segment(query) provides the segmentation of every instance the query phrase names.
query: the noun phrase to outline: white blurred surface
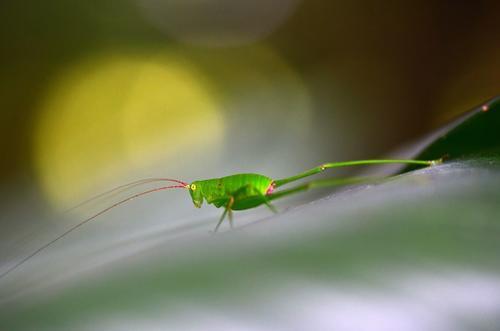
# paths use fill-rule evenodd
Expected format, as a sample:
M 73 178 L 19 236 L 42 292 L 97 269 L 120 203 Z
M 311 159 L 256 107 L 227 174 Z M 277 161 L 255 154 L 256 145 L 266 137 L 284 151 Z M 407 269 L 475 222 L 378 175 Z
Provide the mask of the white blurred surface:
M 189 330 L 409 330 L 494 330 L 499 326 L 500 296 L 500 280 L 496 223 L 499 211 L 494 194 L 500 182 L 498 171 L 485 169 L 476 164 L 452 163 L 408 174 L 384 184 L 353 187 L 319 200 L 287 209 L 286 200 L 281 203 L 282 212 L 274 217 L 261 209 L 236 214 L 237 230 L 213 235 L 209 234 L 219 213 L 207 218 L 200 218 L 187 213 L 167 225 L 155 226 L 125 235 L 119 228 L 90 226 L 62 241 L 2 280 L 0 324 L 12 329 L 71 329 L 148 330 L 168 329 Z M 44 315 L 52 316 L 53 320 L 40 319 Z M 113 223 L 112 215 L 105 221 Z

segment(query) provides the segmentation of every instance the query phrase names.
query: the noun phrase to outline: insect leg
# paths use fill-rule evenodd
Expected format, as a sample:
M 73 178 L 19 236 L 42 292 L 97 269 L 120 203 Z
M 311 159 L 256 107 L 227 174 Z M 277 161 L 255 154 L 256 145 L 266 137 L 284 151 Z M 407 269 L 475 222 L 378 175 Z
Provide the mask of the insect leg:
M 261 194 L 259 195 L 261 196 L 264 203 L 273 213 L 277 214 L 278 212 L 276 208 L 271 204 L 267 197 Z
M 223 221 L 228 211 L 228 210 L 226 207 L 214 230 L 214 234 L 215 233 L 219 230 L 218 229 Z
M 317 174 L 327 169 L 340 167 L 355 166 L 359 165 L 382 164 L 408 164 L 428 166 L 439 164 L 443 160 L 434 160 L 430 161 L 418 160 L 400 160 L 393 159 L 389 160 L 363 160 L 340 162 L 330 163 L 326 163 L 322 165 L 316 167 L 294 176 L 289 177 L 274 181 L 275 187 L 279 187 L 288 183 L 307 177 Z
M 214 234 L 215 233 L 217 232 L 225 217 L 228 212 L 229 212 L 230 225 L 231 223 L 232 225 L 232 212 L 231 208 L 234 202 L 234 197 L 232 196 L 231 195 L 228 203 L 226 207 L 214 230 Z
M 232 209 L 229 209 L 228 213 L 228 217 L 231 229 L 235 228 L 234 227 L 233 220 L 233 216 Z
M 267 200 L 274 200 L 290 195 L 303 191 L 306 191 L 313 188 L 342 186 L 359 184 L 368 183 L 377 183 L 395 176 L 389 176 L 387 177 L 351 177 L 335 179 L 318 180 L 309 182 L 286 190 L 276 191 L 272 194 L 267 196 Z
M 249 188 L 252 193 L 258 195 L 262 200 L 265 205 L 274 213 L 278 213 L 277 209 L 272 205 L 266 195 L 264 195 L 257 189 L 252 185 L 249 185 Z

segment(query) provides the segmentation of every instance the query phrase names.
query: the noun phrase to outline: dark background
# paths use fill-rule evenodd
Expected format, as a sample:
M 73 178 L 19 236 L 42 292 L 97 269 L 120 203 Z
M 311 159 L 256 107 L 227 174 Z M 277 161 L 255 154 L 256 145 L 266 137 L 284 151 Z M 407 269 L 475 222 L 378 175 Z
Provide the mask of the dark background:
M 2 1 L 0 5 L 0 151 L 2 158 L 0 165 L 0 180 L 17 186 L 17 179 L 28 180 L 36 190 L 41 186 L 35 158 L 36 130 L 41 113 L 40 106 L 55 77 L 74 64 L 97 52 L 138 52 L 161 48 L 182 50 L 195 55 L 187 58 L 210 79 L 226 86 L 232 85 L 234 77 L 222 75 L 211 64 L 218 55 L 209 56 L 210 52 L 225 52 L 227 57 L 237 60 L 246 50 L 257 42 L 279 56 L 307 88 L 311 103 L 308 109 L 313 119 L 313 134 L 318 134 L 315 145 L 306 147 L 318 150 L 323 157 L 311 158 L 311 165 L 317 160 L 375 157 L 419 136 L 435 126 L 497 94 L 500 89 L 500 30 L 497 20 L 500 7 L 498 1 L 298 1 L 258 2 L 250 9 L 232 8 L 227 1 L 214 1 L 210 10 L 180 5 L 158 11 L 157 21 L 152 21 L 142 8 L 146 5 L 161 8 L 161 1 L 106 1 Z M 250 40 L 236 36 L 236 42 L 210 42 L 239 26 L 264 27 L 267 15 L 288 5 L 290 9 L 281 15 L 282 22 L 275 24 L 257 37 Z M 208 33 L 208 42 L 192 42 L 175 34 L 183 29 L 195 39 L 199 34 Z M 234 10 L 234 19 L 226 25 L 216 26 L 222 12 Z M 333 123 L 344 127 L 350 134 L 342 141 L 331 131 Z M 161 21 L 163 13 L 176 26 L 165 33 Z M 238 164 L 238 153 L 246 150 L 230 149 L 231 156 Z M 268 115 L 259 113 L 259 121 L 265 122 Z M 347 146 L 341 152 L 334 147 L 339 144 Z M 235 118 L 242 109 L 231 109 Z M 230 98 L 236 98 L 234 91 L 226 91 Z M 203 24 L 216 27 L 207 32 Z M 275 131 L 280 131 L 280 123 L 274 123 Z M 279 151 L 270 149 L 269 154 L 279 155 Z M 248 66 L 254 65 L 250 58 L 245 60 Z

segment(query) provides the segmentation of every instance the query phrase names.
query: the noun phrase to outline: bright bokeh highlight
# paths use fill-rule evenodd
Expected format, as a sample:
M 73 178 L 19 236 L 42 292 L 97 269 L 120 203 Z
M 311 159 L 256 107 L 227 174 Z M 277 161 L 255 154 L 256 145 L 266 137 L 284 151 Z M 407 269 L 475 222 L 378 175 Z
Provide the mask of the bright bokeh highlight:
M 292 15 L 301 0 L 283 0 L 277 1 L 255 0 L 250 1 L 218 0 L 172 0 L 168 1 L 146 0 L 136 0 L 138 6 L 148 22 L 169 36 L 181 42 L 206 47 L 222 47 L 247 45 L 260 41 L 278 28 Z
M 34 144 L 34 157 L 39 180 L 43 191 L 55 206 L 66 207 L 101 189 L 120 182 L 126 174 L 161 161 L 179 160 L 187 153 L 200 153 L 221 141 L 224 135 L 224 122 L 215 99 L 202 75 L 188 62 L 173 54 L 167 53 L 121 55 L 112 53 L 94 56 L 69 67 L 54 80 L 39 111 Z

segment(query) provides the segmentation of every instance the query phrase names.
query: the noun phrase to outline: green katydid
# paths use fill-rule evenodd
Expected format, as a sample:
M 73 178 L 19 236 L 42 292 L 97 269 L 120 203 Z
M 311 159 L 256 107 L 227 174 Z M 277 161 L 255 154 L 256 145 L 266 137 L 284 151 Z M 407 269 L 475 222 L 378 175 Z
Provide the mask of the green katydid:
M 434 160 L 430 161 L 420 160 L 380 159 L 378 160 L 362 160 L 330 163 L 326 163 L 296 175 L 276 180 L 263 175 L 250 173 L 232 175 L 213 179 L 199 180 L 188 183 L 180 180 L 165 178 L 149 178 L 136 181 L 117 187 L 89 199 L 70 209 L 72 210 L 99 198 L 143 184 L 162 181 L 172 182 L 177 185 L 164 186 L 152 189 L 136 194 L 118 202 L 79 223 L 41 247 L 6 271 L 0 277 L 0 279 L 52 244 L 78 228 L 110 210 L 135 198 L 155 192 L 176 188 L 189 190 L 192 202 L 199 209 L 204 201 L 224 210 L 214 230 L 216 233 L 227 214 L 231 227 L 233 227 L 233 210 L 245 210 L 265 205 L 273 212 L 278 212 L 270 201 L 316 187 L 337 186 L 358 183 L 367 179 L 351 178 L 336 180 L 316 180 L 285 190 L 275 191 L 282 186 L 319 173 L 327 169 L 351 166 L 381 164 L 404 164 L 428 166 L 438 164 L 443 160 Z

